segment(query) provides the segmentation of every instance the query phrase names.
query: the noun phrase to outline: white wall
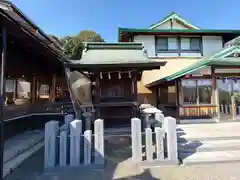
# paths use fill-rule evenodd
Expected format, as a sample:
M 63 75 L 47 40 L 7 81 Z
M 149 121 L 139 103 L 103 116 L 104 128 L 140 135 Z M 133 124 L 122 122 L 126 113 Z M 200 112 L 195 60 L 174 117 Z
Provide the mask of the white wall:
M 203 55 L 206 56 L 213 54 L 217 52 L 223 48 L 223 44 L 222 37 L 220 36 L 204 36 L 202 37 L 203 43 Z
M 139 35 L 134 37 L 134 42 L 136 42 L 143 43 L 144 45 L 144 47 L 147 51 L 149 57 L 154 57 L 155 55 L 155 37 L 152 35 Z
M 30 83 L 24 80 L 19 80 L 18 83 L 18 90 L 17 88 L 18 93 L 17 91 L 19 98 L 20 98 L 24 97 L 25 98 L 29 97 L 30 89 Z
M 159 26 L 158 26 L 152 29 L 171 29 L 171 23 L 172 22 L 168 21 L 164 23 Z
M 159 26 L 158 26 L 152 29 L 171 29 L 171 23 L 172 22 L 168 21 L 164 23 Z M 183 25 L 178 23 L 177 21 L 173 21 L 173 25 L 172 29 L 189 29 L 187 27 L 183 26 Z
M 188 29 L 188 28 L 182 25 L 175 21 L 173 21 L 173 29 Z
M 8 92 L 13 92 L 15 87 L 14 82 L 15 84 L 15 80 L 7 79 L 6 78 L 5 91 Z
M 217 52 L 223 48 L 222 37 L 220 36 L 204 36 L 202 37 L 203 43 L 203 55 L 206 56 L 213 54 Z M 149 57 L 155 57 L 155 37 L 152 35 L 139 35 L 134 37 L 134 42 L 139 42 L 144 44 L 144 47 L 147 51 Z M 158 53 L 158 57 L 173 57 L 178 56 L 178 53 Z M 184 57 L 201 57 L 201 54 L 199 53 L 181 53 L 181 56 Z M 173 48 L 174 46 L 175 48 L 175 43 L 171 41 L 168 42 L 170 42 L 169 46 Z M 184 47 L 187 45 L 183 43 L 183 44 L 180 45 Z

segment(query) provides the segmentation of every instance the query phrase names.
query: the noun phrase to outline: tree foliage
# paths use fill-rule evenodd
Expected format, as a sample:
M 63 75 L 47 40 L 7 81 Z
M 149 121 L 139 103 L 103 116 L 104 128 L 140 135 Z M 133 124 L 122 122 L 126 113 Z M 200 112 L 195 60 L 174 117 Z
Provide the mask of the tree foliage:
M 103 38 L 98 34 L 94 31 L 90 30 L 82 30 L 78 35 L 70 37 L 70 36 L 65 37 L 60 40 L 64 45 L 63 48 L 64 55 L 69 59 L 73 59 L 77 60 L 81 58 L 82 54 L 82 51 L 84 46 L 83 45 L 84 42 L 104 42 Z

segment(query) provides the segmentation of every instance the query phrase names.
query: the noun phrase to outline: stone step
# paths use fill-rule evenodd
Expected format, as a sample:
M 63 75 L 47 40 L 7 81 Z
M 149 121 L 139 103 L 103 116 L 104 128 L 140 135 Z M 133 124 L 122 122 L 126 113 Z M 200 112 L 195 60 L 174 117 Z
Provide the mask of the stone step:
M 185 143 L 178 143 L 178 150 L 180 154 L 184 153 L 199 152 L 216 151 L 234 150 L 240 150 L 240 139 L 233 139 L 229 140 L 217 140 L 205 141 L 207 140 L 201 141 L 193 141 Z
M 202 152 L 197 152 L 182 159 L 182 163 L 185 165 L 192 165 L 205 164 L 222 163 L 236 162 L 240 162 L 240 150 L 235 150 L 233 151 L 220 151 Z
M 210 141 L 225 140 L 240 140 L 240 136 L 220 136 L 204 137 L 199 137 L 195 136 L 197 137 L 178 137 L 177 139 L 178 143 L 184 143 L 196 141 Z

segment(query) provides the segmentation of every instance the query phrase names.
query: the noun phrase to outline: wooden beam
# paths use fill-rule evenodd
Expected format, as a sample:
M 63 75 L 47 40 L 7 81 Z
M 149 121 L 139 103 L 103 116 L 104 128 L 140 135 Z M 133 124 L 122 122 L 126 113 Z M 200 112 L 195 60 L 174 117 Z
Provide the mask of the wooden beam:
M 217 117 L 218 118 L 220 117 L 219 104 L 219 96 L 217 86 L 217 82 L 215 70 L 215 67 L 211 67 L 212 83 L 212 99 L 211 97 L 212 102 L 210 102 L 214 105 L 216 105 L 216 110 L 215 108 Z
M 54 102 L 56 97 L 56 76 L 54 73 L 52 77 L 51 90 L 51 101 Z
M 36 99 L 36 77 L 35 74 L 32 78 L 31 83 L 31 103 L 34 104 Z

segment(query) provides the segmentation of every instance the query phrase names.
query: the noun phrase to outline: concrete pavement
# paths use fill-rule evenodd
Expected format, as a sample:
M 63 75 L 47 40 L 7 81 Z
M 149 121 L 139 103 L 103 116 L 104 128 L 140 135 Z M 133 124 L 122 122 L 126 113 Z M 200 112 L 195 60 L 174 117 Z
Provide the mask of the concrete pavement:
M 30 131 L 16 136 L 10 139 L 5 142 L 4 153 L 4 177 L 6 176 L 16 168 L 25 160 L 30 156 L 35 153 L 41 148 L 44 146 L 43 140 L 44 138 L 44 131 L 38 130 L 34 130 L 36 131 Z

